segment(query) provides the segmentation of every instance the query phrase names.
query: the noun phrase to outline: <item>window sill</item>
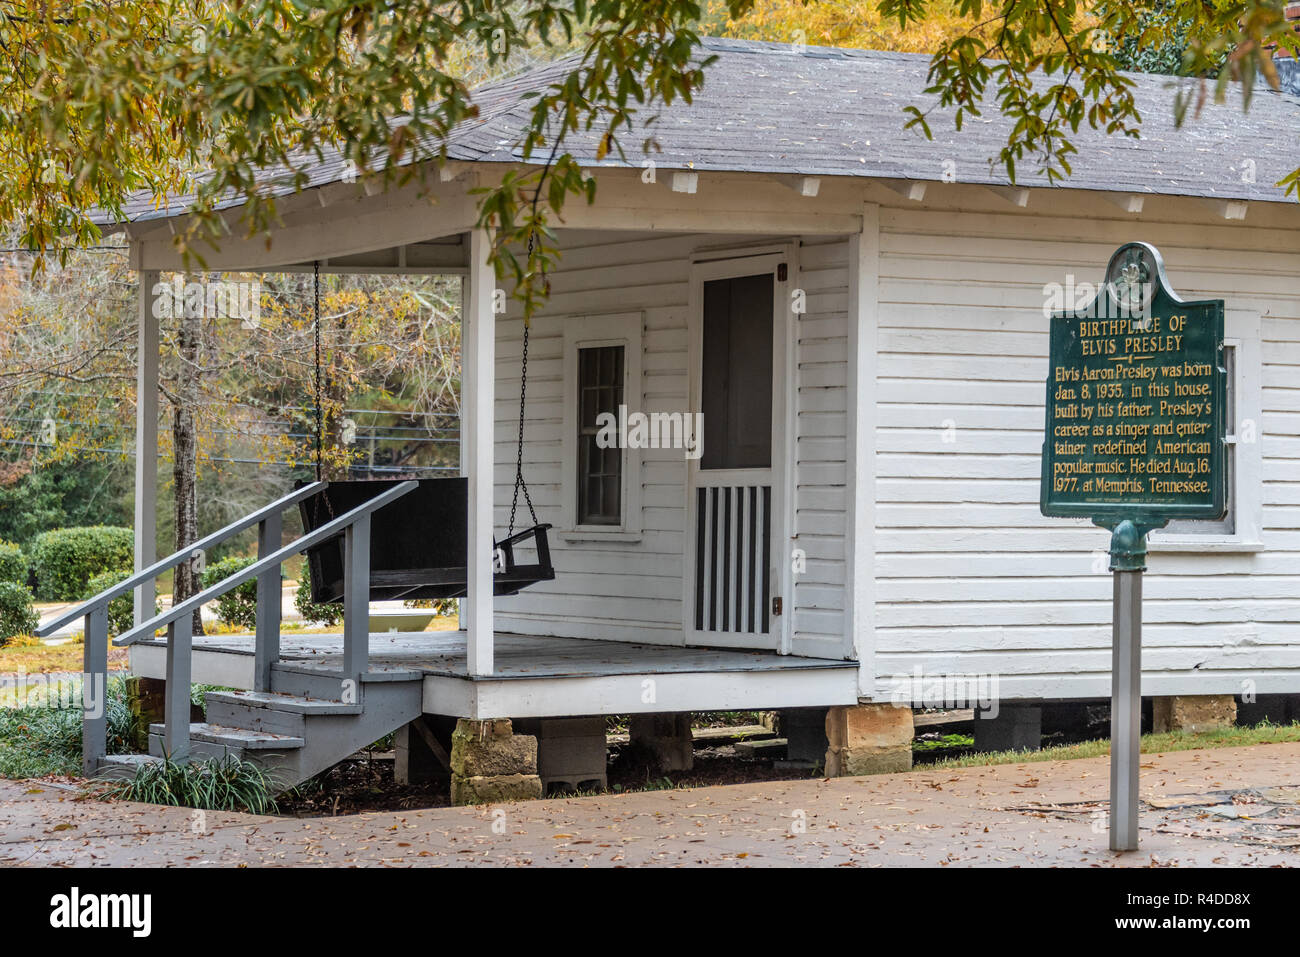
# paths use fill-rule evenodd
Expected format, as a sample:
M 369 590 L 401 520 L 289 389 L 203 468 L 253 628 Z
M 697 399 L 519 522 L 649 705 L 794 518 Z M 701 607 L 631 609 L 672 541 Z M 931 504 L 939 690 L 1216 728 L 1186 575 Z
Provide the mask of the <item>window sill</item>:
M 1148 540 L 1148 552 L 1185 553 L 1257 553 L 1265 550 L 1264 544 L 1256 540 L 1247 540 L 1217 536 L 1186 536 L 1186 540 Z
M 642 539 L 642 533 L 617 530 L 604 531 L 595 529 L 591 530 L 579 529 L 558 532 L 558 538 L 567 543 L 597 543 L 601 542 L 618 543 L 639 543 Z

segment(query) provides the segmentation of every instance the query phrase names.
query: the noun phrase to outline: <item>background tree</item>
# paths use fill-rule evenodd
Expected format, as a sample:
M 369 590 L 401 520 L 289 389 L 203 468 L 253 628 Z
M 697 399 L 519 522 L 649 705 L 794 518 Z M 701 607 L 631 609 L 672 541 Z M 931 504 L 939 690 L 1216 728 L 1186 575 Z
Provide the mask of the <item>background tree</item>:
M 600 156 L 624 150 L 620 139 L 661 105 L 688 98 L 706 81 L 708 58 L 697 54 L 704 9 L 692 0 L 406 0 L 316 0 L 312 4 L 262 0 L 151 0 L 143 2 L 0 0 L 0 46 L 11 78 L 0 91 L 0 219 L 19 225 L 23 242 L 41 250 L 94 241 L 98 233 L 86 214 L 97 205 L 118 216 L 131 192 L 143 188 L 160 197 L 185 194 L 198 216 L 194 231 L 175 237 L 180 250 L 192 253 L 200 233 L 215 237 L 226 227 L 213 212 L 217 198 L 231 194 L 246 199 L 244 228 L 262 232 L 275 220 L 273 186 L 301 188 L 307 165 L 335 148 L 366 174 L 396 180 L 422 175 L 418 159 L 442 160 L 448 131 L 477 113 L 470 86 L 475 76 L 505 68 L 525 50 L 578 49 L 575 68 L 534 98 L 529 124 L 517 143 L 521 157 L 545 162 L 507 175 L 480 196 L 481 221 L 493 229 L 495 255 L 530 314 L 545 293 L 545 268 L 555 256 L 546 225 L 570 196 L 592 197 L 596 184 L 563 145 L 574 133 L 597 138 Z M 930 71 L 934 105 L 910 104 L 908 122 L 925 133 L 938 112 L 961 124 L 993 104 L 1015 122 L 998 159 L 1014 179 L 1018 164 L 1033 159 L 1054 179 L 1069 173 L 1070 135 L 1084 123 L 1117 135 L 1137 135 L 1141 120 L 1115 50 L 1130 39 L 1152 49 L 1176 36 L 1186 43 L 1182 73 L 1214 77 L 1198 89 L 1177 91 L 1173 107 L 1180 118 L 1209 96 L 1225 97 L 1234 79 L 1248 102 L 1257 72 L 1275 82 L 1268 44 L 1297 49 L 1278 0 L 1144 0 L 1100 5 L 1079 0 L 881 0 L 862 13 L 905 34 L 939 25 Z M 756 14 L 754 0 L 725 0 L 714 10 L 735 25 Z M 540 239 L 521 263 L 512 250 L 530 235 Z M 809 18 L 820 16 L 816 0 L 809 0 Z
M 0 504 L 1 535 L 22 542 L 57 524 L 130 522 L 131 472 L 128 457 L 133 431 L 135 292 L 121 247 L 71 253 L 66 265 L 55 264 L 13 283 L 0 335 Z M 170 460 L 170 507 L 158 524 L 179 551 L 197 539 L 200 525 L 217 526 L 265 501 L 269 492 L 314 474 L 316 383 L 314 304 L 311 275 L 273 275 L 256 280 L 257 319 L 206 312 L 205 286 L 191 277 L 163 275 L 169 290 L 178 283 L 183 295 L 161 309 L 162 457 Z M 351 470 L 420 474 L 455 466 L 459 351 L 459 280 L 452 277 L 322 276 L 320 402 L 325 429 L 322 463 L 326 476 L 346 475 Z M 172 593 L 180 599 L 195 592 L 200 565 L 179 567 Z M 253 276 L 209 276 L 208 284 L 254 283 Z M 10 279 L 23 272 L 19 262 L 32 256 L 10 256 Z M 200 292 L 189 303 L 204 307 L 186 310 L 185 290 Z

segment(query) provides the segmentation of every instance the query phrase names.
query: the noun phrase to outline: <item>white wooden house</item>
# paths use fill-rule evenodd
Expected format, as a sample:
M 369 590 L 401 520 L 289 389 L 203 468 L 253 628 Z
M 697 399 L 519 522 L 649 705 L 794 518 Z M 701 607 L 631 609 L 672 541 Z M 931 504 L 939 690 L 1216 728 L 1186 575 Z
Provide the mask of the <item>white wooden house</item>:
M 996 114 L 957 135 L 936 121 L 934 142 L 902 129 L 902 106 L 924 99 L 926 57 L 708 40 L 716 61 L 696 102 L 661 111 L 653 162 L 588 159 L 599 183 L 594 204 L 572 201 L 557 226 L 563 254 L 545 308 L 532 324 L 523 463 L 539 514 L 550 530 L 555 579 L 495 601 L 490 591 L 493 533 L 504 529 L 512 499 L 523 324 L 513 305 L 498 315 L 471 190 L 517 164 L 514 141 L 530 106 L 519 93 L 544 86 L 572 64 L 545 66 L 480 93 L 481 119 L 455 131 L 441 175 L 385 193 L 345 182 L 342 163 L 315 168 L 309 189 L 279 200 L 285 219 L 270 241 L 230 239 L 204 254 L 210 269 L 442 271 L 466 276 L 463 402 L 471 548 L 464 631 L 435 647 L 373 636 L 369 666 L 419 670 L 424 712 L 486 718 L 923 702 L 917 677 L 992 675 L 1001 699 L 1106 698 L 1109 689 L 1111 582 L 1101 559 L 1109 536 L 1085 522 L 1041 517 L 1038 490 L 1051 290 L 1100 279 L 1111 250 L 1137 238 L 1161 249 L 1172 282 L 1186 297 L 1226 299 L 1233 413 L 1231 512 L 1226 522 L 1155 532 L 1146 587 L 1143 692 L 1152 695 L 1300 692 L 1300 209 L 1272 185 L 1295 163 L 1300 100 L 1265 91 L 1244 116 L 1237 105 L 1213 106 L 1175 130 L 1168 78 L 1135 77 L 1144 126 L 1138 141 L 1080 131 L 1073 176 L 1055 187 L 1028 169 L 1014 186 L 992 158 L 1006 134 Z M 594 454 L 584 394 L 603 411 L 704 415 L 700 448 L 625 448 Z M 139 566 L 155 557 L 152 522 L 156 334 L 142 299 Z M 146 292 L 159 272 L 182 269 L 172 238 L 185 206 L 155 211 L 143 202 L 124 226 Z M 242 688 L 257 685 L 252 647 L 216 637 L 195 642 L 193 678 Z M 165 641 L 135 643 L 131 666 L 144 675 L 167 676 Z

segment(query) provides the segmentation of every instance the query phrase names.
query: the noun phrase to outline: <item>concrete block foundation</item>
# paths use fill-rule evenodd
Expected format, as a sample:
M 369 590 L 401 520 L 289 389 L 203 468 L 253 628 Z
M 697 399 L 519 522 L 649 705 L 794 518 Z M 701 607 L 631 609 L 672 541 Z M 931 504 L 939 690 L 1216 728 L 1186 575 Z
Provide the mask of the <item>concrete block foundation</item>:
M 1277 694 L 1257 695 L 1253 701 L 1241 700 L 1237 701 L 1237 725 L 1253 726 L 1266 721 L 1275 724 L 1288 724 L 1300 720 L 1300 695 Z
M 782 735 L 787 740 L 786 761 L 819 765 L 824 764 L 829 744 L 826 727 L 827 708 L 799 708 L 780 711 L 779 723 Z
M 630 719 L 629 734 L 631 745 L 648 753 L 661 771 L 673 771 L 690 770 L 693 766 L 693 741 L 691 731 L 691 717 L 689 713 L 633 714 Z
M 538 774 L 545 792 L 605 789 L 607 785 L 606 763 L 607 759 L 605 719 L 601 716 L 588 717 L 535 719 L 515 721 L 516 733 L 531 734 L 537 738 L 537 758 Z
M 1002 702 L 998 707 L 996 715 L 976 709 L 976 719 L 974 723 L 974 745 L 976 750 L 982 752 L 1017 751 L 1036 751 L 1041 749 L 1042 707 L 1037 703 Z

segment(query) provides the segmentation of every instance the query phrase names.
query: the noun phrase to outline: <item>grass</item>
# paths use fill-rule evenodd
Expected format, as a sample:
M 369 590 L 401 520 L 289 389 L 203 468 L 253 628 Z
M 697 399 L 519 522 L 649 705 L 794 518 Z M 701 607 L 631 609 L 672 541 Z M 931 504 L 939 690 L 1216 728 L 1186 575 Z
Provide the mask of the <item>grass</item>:
M 63 672 L 81 672 L 83 667 L 84 645 L 78 641 L 60 645 L 6 646 L 0 649 L 0 673 L 14 673 L 21 669 L 29 674 Z M 122 649 L 114 649 L 110 643 L 109 670 L 125 670 L 127 666 L 127 653 Z
M 275 814 L 278 809 L 274 797 L 282 789 L 270 774 L 252 762 L 229 756 L 182 763 L 168 759 L 141 765 L 132 777 L 110 784 L 96 792 L 97 797 L 161 805 L 220 811 L 243 811 L 260 814 Z
M 1141 753 L 1151 753 L 1247 746 L 1300 741 L 1300 722 L 1282 726 L 1265 722 L 1255 726 L 1246 726 L 1196 733 L 1176 732 L 1142 735 L 1141 740 Z M 1052 747 L 1036 751 L 1012 751 L 962 755 L 919 766 L 914 770 L 925 771 L 1101 757 L 1110 754 L 1110 742 L 1107 738 Z
M 936 739 L 930 740 L 914 739 L 912 746 L 914 753 L 924 753 L 932 751 L 974 747 L 974 739 L 972 735 L 951 733 L 941 735 Z

